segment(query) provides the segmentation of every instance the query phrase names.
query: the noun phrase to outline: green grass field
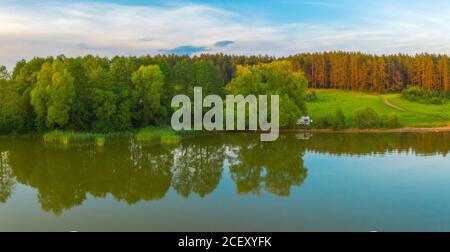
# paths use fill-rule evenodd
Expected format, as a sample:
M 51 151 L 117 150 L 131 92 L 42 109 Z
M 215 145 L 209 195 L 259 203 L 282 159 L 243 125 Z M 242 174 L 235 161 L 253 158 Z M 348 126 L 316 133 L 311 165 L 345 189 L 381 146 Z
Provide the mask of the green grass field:
M 345 115 L 350 120 L 354 112 L 365 107 L 369 107 L 375 110 L 380 116 L 391 113 L 395 113 L 399 120 L 400 125 L 404 127 L 433 127 L 450 125 L 450 100 L 443 105 L 427 105 L 408 101 L 401 98 L 399 94 L 392 94 L 380 95 L 338 90 L 315 90 L 318 100 L 317 101 L 307 103 L 308 113 L 313 119 L 322 117 L 335 112 L 337 108 L 341 108 Z M 404 111 L 391 107 L 382 100 L 386 100 L 395 106 L 403 109 Z

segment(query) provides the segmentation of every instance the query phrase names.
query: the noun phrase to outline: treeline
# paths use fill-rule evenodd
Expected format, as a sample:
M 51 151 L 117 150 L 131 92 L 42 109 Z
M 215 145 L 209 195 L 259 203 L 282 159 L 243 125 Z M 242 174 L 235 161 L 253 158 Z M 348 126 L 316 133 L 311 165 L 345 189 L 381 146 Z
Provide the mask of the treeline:
M 163 125 L 169 120 L 170 112 L 170 100 L 175 93 L 191 93 L 193 86 L 202 86 L 206 93 L 223 93 L 224 79 L 226 69 L 222 72 L 218 65 L 211 60 L 203 59 L 192 60 L 185 57 L 149 57 L 116 57 L 112 59 L 90 56 L 71 58 L 63 56 L 44 58 L 35 58 L 27 62 L 23 61 L 18 62 L 12 73 L 7 73 L 3 67 L 0 91 L 0 129 L 3 133 L 16 132 L 43 131 L 55 129 L 65 129 L 81 131 L 95 131 L 100 132 L 123 131 L 153 125 Z
M 331 88 L 351 90 L 377 92 L 381 93 L 392 92 L 398 92 L 410 85 L 418 86 L 427 90 L 431 90 L 445 93 L 449 93 L 450 89 L 449 78 L 449 57 L 445 55 L 425 54 L 418 54 L 414 56 L 398 54 L 399 55 L 384 55 L 380 56 L 367 54 L 347 52 L 327 52 L 321 53 L 302 54 L 286 57 L 293 62 L 295 69 L 302 70 L 305 74 L 309 81 L 309 86 L 315 88 Z
M 204 95 L 215 94 L 221 95 L 253 92 L 280 93 L 285 102 L 281 104 L 282 126 L 292 125 L 296 117 L 305 111 L 302 94 L 305 83 L 314 88 L 332 88 L 376 92 L 398 92 L 411 85 L 435 92 L 450 93 L 448 56 L 423 54 L 414 56 L 402 55 L 379 56 L 358 53 L 336 52 L 301 54 L 283 58 L 264 56 L 240 56 L 219 54 L 194 56 L 159 55 L 153 56 L 104 58 L 88 55 L 84 57 L 70 58 L 62 56 L 19 61 L 11 72 L 0 66 L 0 133 L 45 131 L 55 129 L 104 132 L 122 131 L 154 125 L 164 125 L 170 121 L 171 111 L 170 102 L 172 97 L 177 94 L 192 95 L 194 86 L 202 86 Z M 291 63 L 255 68 L 250 67 L 281 60 Z M 280 81 L 292 81 L 292 83 L 274 83 Z M 241 78 L 235 78 L 241 73 Z M 244 66 L 241 70 L 237 66 Z
M 20 60 L 10 74 L 3 66 L 0 70 L 0 134 L 31 132 L 41 132 L 55 129 L 102 132 L 124 131 L 151 126 L 167 125 L 170 121 L 172 109 L 170 103 L 173 96 L 177 94 L 186 94 L 193 97 L 193 87 L 198 86 L 202 87 L 204 96 L 210 94 L 225 95 L 225 86 L 236 75 L 237 65 L 252 65 L 271 62 L 273 58 L 262 56 L 245 57 L 241 56 L 227 56 L 218 54 L 193 57 L 169 55 L 165 56 L 115 57 L 111 59 L 89 55 L 84 57 L 70 58 L 63 56 L 43 58 L 35 58 L 29 61 Z M 290 69 L 288 74 L 292 74 L 292 65 L 281 64 L 284 69 Z M 271 72 L 283 72 L 276 70 L 275 66 Z M 262 78 L 256 82 L 265 82 Z M 255 76 L 260 74 L 256 69 Z

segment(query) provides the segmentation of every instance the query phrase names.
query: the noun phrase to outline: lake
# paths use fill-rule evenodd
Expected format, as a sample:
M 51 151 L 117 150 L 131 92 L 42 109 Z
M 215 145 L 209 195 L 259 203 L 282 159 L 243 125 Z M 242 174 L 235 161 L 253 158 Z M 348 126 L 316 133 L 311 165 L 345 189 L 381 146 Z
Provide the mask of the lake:
M 108 141 L 104 147 L 86 144 L 64 146 L 44 143 L 36 138 L 0 138 L 0 231 L 450 231 L 450 133 L 346 133 L 282 134 L 276 142 L 259 142 L 259 134 L 232 133 L 226 134 L 217 133 L 183 140 L 180 144 L 157 147 L 138 143 L 131 139 L 117 139 Z

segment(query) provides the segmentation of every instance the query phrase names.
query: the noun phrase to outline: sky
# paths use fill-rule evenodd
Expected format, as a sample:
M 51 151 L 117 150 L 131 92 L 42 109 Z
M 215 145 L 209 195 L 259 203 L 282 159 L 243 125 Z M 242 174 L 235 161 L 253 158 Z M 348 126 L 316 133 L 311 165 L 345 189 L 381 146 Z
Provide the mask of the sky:
M 273 56 L 282 56 L 298 53 L 342 50 L 379 54 L 389 54 L 404 53 L 411 54 L 425 52 L 450 54 L 450 1 L 428 0 L 268 0 L 231 0 L 227 1 L 209 0 L 170 1 L 154 0 L 117 0 L 113 1 L 61 0 L 0 0 L 0 64 L 12 68 L 18 60 L 57 55 L 76 56 L 91 54 L 100 56 L 157 54 L 162 53 L 188 54 L 213 53 L 221 52 L 231 54 L 265 54 Z

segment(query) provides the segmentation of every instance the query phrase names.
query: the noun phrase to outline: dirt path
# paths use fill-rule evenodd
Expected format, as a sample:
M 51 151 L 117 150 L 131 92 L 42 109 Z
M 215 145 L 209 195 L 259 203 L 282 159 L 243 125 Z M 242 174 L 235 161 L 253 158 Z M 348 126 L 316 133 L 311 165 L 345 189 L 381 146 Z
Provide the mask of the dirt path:
M 384 104 L 390 107 L 403 112 L 406 112 L 407 110 L 401 107 L 400 107 L 397 105 L 388 100 L 387 98 L 382 96 L 382 100 Z

